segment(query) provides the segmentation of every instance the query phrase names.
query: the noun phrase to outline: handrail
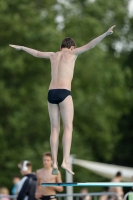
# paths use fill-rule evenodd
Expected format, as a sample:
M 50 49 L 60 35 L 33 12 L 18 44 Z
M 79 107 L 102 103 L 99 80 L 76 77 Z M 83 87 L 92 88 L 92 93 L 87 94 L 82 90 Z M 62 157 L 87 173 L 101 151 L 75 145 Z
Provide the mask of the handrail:
M 112 192 L 91 192 L 93 193 L 88 193 L 84 194 L 80 193 L 67 194 L 63 193 L 59 194 L 58 192 L 56 195 L 58 197 L 67 197 L 74 196 L 72 197 L 76 196 L 74 197 L 87 196 L 85 195 L 92 196 L 100 196 L 105 195 L 109 196 L 110 195 L 115 196 L 119 199 L 117 200 L 121 200 L 120 196 L 116 193 Z M 0 194 L 0 198 L 5 197 L 12 199 L 14 199 L 18 197 L 15 195 L 4 195 Z M 125 198 L 124 200 L 126 200 Z

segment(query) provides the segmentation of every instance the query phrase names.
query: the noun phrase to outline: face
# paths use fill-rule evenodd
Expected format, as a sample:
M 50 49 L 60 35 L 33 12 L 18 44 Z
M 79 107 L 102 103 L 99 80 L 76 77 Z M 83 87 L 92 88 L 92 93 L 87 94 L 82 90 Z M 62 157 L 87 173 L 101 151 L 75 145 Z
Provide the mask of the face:
M 15 184 L 20 181 L 20 178 L 18 177 L 14 177 L 13 180 L 14 185 Z
M 88 194 L 88 190 L 86 189 L 82 189 L 81 192 L 82 193 L 86 194 L 87 192 Z
M 21 168 L 20 171 L 21 175 L 25 175 L 25 170 L 24 172 Z
M 47 167 L 45 168 L 50 167 L 52 166 L 52 160 L 50 156 L 44 156 L 43 159 L 43 163 L 44 167 Z

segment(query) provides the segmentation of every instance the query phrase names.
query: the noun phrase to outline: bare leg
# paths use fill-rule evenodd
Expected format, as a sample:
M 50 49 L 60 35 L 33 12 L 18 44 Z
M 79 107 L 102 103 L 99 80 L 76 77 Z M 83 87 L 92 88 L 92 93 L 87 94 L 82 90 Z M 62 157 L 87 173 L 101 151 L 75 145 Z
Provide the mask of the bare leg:
M 56 104 L 52 104 L 48 103 L 49 117 L 50 115 L 51 128 L 50 143 L 52 156 L 53 162 L 53 169 L 52 174 L 54 175 L 58 174 L 58 167 L 57 160 L 58 148 L 58 144 L 60 128 L 60 117 L 59 106 Z
M 62 141 L 63 147 L 63 161 L 61 167 L 67 170 L 69 173 L 74 174 L 71 169 L 70 166 L 69 160 L 70 152 L 72 137 L 73 121 L 73 113 L 74 113 L 72 97 L 70 96 L 68 96 L 64 101 L 59 104 L 61 114 L 63 123 L 63 127 L 64 129 Z

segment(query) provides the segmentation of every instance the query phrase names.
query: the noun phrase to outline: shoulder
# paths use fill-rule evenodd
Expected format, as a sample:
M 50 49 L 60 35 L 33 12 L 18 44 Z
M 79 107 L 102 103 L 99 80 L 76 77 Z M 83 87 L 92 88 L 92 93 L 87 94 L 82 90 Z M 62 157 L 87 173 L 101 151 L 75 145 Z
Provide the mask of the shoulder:
M 53 54 L 53 56 L 56 55 L 60 55 L 61 53 L 61 51 L 56 51 L 58 52 L 53 52 L 52 56 Z
M 59 56 L 60 52 L 51 52 L 50 57 L 51 60 L 55 60 L 55 58 Z
M 25 176 L 20 180 L 19 184 L 20 183 L 26 182 L 24 181 L 29 177 Z
M 62 182 L 61 179 L 61 174 L 59 170 L 58 175 L 57 174 L 55 178 L 61 180 L 58 182 Z
M 77 54 L 76 56 L 75 49 L 72 50 L 67 52 L 66 51 L 67 56 L 71 58 L 75 59 L 79 56 Z
M 42 167 L 41 169 L 37 169 L 36 172 L 36 174 L 39 174 L 43 172 L 44 170 Z
M 61 175 L 61 173 L 62 172 L 58 171 L 58 175 L 56 176 Z
M 58 52 L 53 52 L 56 54 L 61 53 L 61 51 L 56 51 Z
M 26 176 L 25 176 L 19 181 L 18 188 L 18 192 L 19 192 L 24 184 L 28 177 Z

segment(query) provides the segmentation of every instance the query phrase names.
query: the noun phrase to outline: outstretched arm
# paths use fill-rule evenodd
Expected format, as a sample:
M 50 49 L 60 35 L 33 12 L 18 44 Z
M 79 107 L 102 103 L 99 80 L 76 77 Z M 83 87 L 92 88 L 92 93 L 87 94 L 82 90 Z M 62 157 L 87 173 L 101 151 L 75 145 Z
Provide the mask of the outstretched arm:
M 93 48 L 104 38 L 108 35 L 111 35 L 113 32 L 113 28 L 114 30 L 115 25 L 113 26 L 106 32 L 100 36 L 96 38 L 87 44 L 81 47 L 73 49 L 72 52 L 73 54 L 78 55 Z
M 29 48 L 23 46 L 13 45 L 9 45 L 9 46 L 14 48 L 19 51 L 22 50 L 30 54 L 35 57 L 42 58 L 46 58 L 50 59 L 51 55 L 55 54 L 53 53 L 55 52 L 43 52 L 39 51 Z

